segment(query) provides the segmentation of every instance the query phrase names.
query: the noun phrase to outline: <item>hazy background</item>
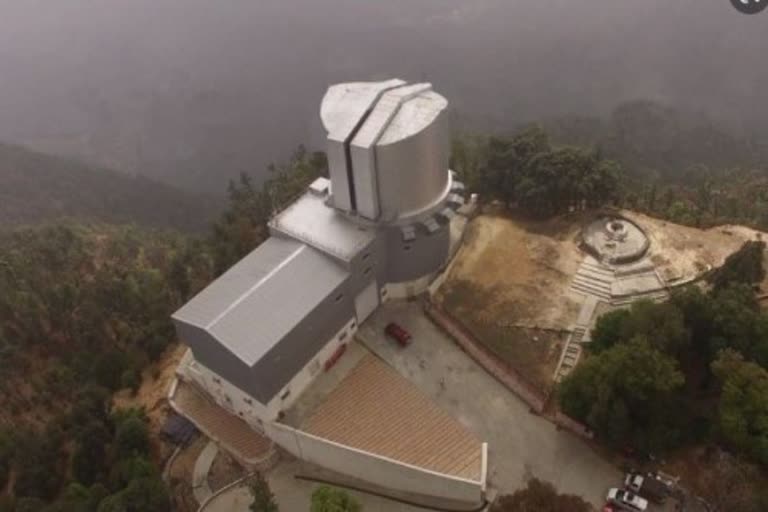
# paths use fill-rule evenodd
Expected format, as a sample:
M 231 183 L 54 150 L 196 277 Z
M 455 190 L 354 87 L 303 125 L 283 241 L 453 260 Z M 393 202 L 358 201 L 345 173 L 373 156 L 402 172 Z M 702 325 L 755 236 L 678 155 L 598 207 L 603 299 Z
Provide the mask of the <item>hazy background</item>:
M 709 114 L 737 129 L 758 130 L 768 118 L 768 13 L 747 17 L 736 12 L 727 0 L 33 0 L 0 0 L 0 141 L 23 143 L 38 149 L 77 156 L 129 172 L 150 175 L 197 191 L 224 192 L 227 179 L 244 170 L 262 174 L 267 162 L 284 160 L 299 143 L 321 148 L 322 136 L 318 113 L 320 99 L 328 83 L 394 77 L 431 81 L 453 104 L 457 127 L 501 131 L 528 121 L 567 114 L 604 115 L 623 100 L 646 98 Z

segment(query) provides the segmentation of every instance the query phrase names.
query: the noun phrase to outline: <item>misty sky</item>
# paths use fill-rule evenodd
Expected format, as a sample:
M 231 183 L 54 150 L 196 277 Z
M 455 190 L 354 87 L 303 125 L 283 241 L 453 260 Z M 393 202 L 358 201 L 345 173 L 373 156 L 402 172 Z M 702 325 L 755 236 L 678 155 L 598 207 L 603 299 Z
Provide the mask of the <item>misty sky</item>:
M 24 143 L 43 150 L 76 155 L 123 170 L 148 174 L 210 192 L 223 191 L 228 178 L 242 171 L 260 172 L 269 161 L 284 160 L 298 143 L 321 146 L 322 133 L 318 117 L 319 101 L 328 83 L 396 77 L 430 81 L 450 100 L 460 125 L 501 130 L 530 120 L 566 114 L 603 115 L 623 100 L 647 98 L 706 112 L 737 125 L 751 126 L 768 121 L 768 12 L 753 16 L 738 15 L 727 0 L 85 0 L 0 0 L 0 140 Z

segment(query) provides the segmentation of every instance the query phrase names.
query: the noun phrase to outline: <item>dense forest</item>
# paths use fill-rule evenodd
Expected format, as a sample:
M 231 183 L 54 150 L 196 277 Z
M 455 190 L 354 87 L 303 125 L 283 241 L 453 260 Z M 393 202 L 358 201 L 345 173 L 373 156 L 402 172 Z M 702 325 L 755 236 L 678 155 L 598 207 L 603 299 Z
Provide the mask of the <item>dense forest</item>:
M 0 226 L 18 225 L 57 220 L 65 217 L 116 223 L 131 223 L 151 227 L 203 232 L 221 207 L 219 201 L 203 196 L 197 196 L 141 176 L 135 177 L 109 170 L 91 167 L 76 161 L 35 152 L 19 146 L 0 144 Z
M 256 187 L 246 174 L 230 186 L 230 205 L 208 234 L 198 235 L 85 220 L 48 223 L 0 232 L 0 369 L 3 384 L 0 394 L 0 487 L 7 490 L 0 500 L 0 511 L 33 512 L 166 512 L 170 506 L 168 493 L 160 478 L 157 456 L 151 449 L 146 418 L 141 410 L 113 410 L 111 396 L 117 389 L 138 389 L 142 370 L 176 340 L 170 316 L 179 305 L 267 237 L 266 223 L 272 214 L 306 187 L 310 180 L 325 172 L 325 155 L 305 152 L 301 147 L 287 164 L 270 168 L 270 178 L 264 188 Z

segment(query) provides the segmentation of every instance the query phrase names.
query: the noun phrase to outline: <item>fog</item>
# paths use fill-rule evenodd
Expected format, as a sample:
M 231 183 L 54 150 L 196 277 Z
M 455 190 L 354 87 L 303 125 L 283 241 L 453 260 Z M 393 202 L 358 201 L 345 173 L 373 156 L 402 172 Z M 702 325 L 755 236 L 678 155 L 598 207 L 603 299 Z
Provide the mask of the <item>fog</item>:
M 0 0 L 0 139 L 81 158 L 129 172 L 146 174 L 197 190 L 223 192 L 229 178 L 244 170 L 263 175 L 267 162 L 285 160 L 297 145 L 323 146 L 317 107 L 326 86 L 332 82 L 396 77 L 430 81 L 451 100 L 456 126 L 466 129 L 505 130 L 527 121 L 568 114 L 604 115 L 623 100 L 645 98 L 703 112 L 739 127 L 760 126 L 768 117 L 768 12 L 749 17 L 736 12 L 727 0 L 222 0 Z

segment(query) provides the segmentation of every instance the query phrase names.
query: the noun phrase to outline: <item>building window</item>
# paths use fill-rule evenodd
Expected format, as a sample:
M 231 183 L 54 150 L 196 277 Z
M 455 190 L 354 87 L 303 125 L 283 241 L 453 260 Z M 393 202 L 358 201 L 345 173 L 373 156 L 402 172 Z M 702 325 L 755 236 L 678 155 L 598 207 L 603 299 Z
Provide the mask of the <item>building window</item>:
M 288 389 L 281 395 L 280 399 L 284 401 L 285 400 L 290 396 L 290 389 Z
M 345 330 L 338 336 L 339 341 L 343 341 L 347 336 L 347 331 Z
M 351 329 L 352 328 L 354 329 L 356 326 L 356 321 L 352 321 L 351 325 Z
M 221 384 L 221 380 L 217 377 L 213 377 L 213 382 L 220 385 Z
M 343 296 L 341 293 L 337 295 L 334 300 L 338 303 L 339 302 L 342 300 Z
M 244 402 L 248 404 L 249 405 L 253 405 L 253 401 L 249 398 L 245 397 L 247 398 L 244 398 Z

